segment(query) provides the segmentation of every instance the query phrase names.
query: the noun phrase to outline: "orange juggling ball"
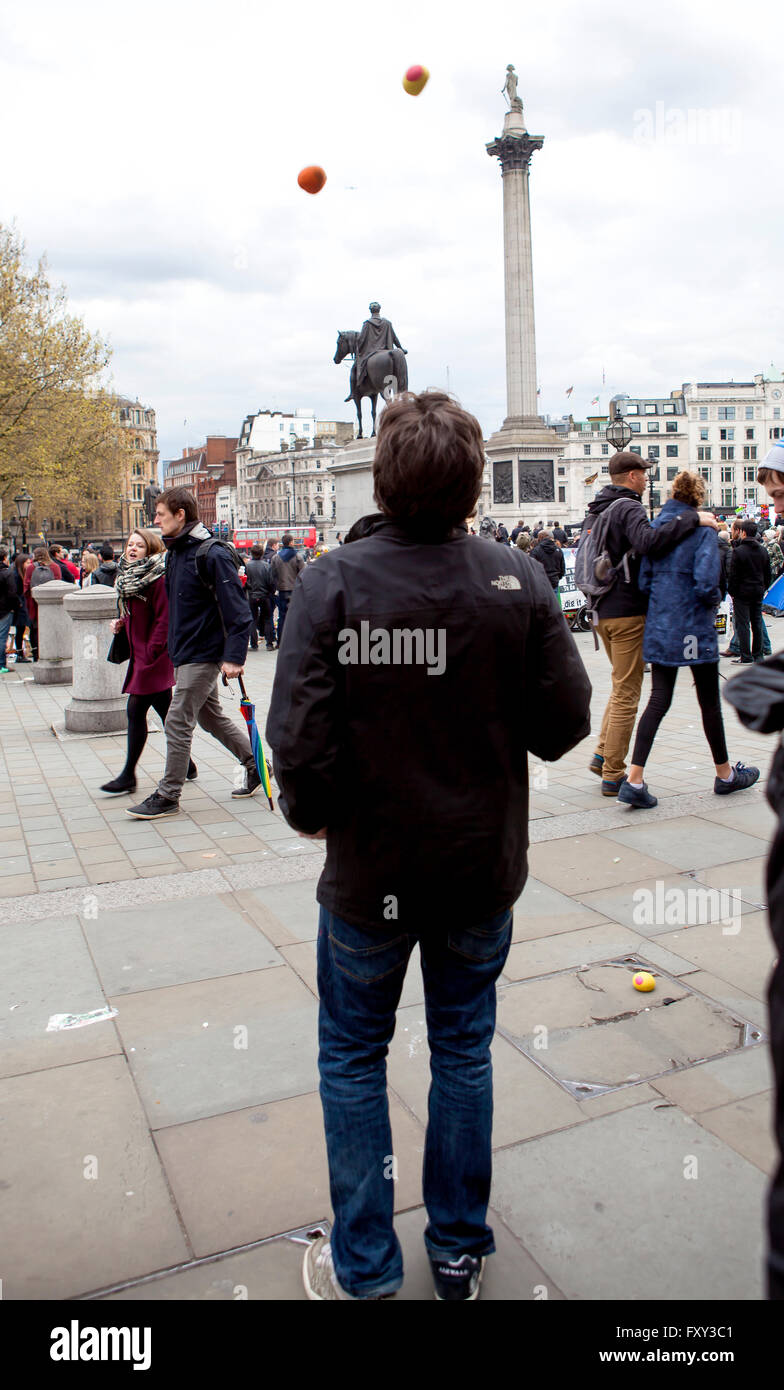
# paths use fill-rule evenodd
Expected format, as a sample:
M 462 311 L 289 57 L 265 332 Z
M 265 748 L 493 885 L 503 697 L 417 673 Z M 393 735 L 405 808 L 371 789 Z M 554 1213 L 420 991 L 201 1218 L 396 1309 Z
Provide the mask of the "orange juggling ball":
M 323 168 L 319 166 L 307 166 L 301 170 L 298 176 L 297 181 L 300 187 L 309 194 L 317 194 L 325 185 L 327 176 Z

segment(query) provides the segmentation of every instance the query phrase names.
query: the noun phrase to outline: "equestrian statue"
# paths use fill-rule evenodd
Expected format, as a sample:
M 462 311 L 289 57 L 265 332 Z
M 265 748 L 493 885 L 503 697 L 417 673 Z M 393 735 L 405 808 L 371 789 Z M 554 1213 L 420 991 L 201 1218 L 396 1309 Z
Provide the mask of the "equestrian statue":
M 358 438 L 363 438 L 362 417 L 362 398 L 369 397 L 371 402 L 372 424 L 372 438 L 376 433 L 376 406 L 379 393 L 387 401 L 400 392 L 407 390 L 408 384 L 406 353 L 399 341 L 390 321 L 380 316 L 380 305 L 373 301 L 369 306 L 371 316 L 364 324 L 359 333 L 352 331 L 339 331 L 334 361 L 337 365 L 350 355 L 355 359 L 351 368 L 349 396 L 345 400 L 355 402 L 359 426 Z

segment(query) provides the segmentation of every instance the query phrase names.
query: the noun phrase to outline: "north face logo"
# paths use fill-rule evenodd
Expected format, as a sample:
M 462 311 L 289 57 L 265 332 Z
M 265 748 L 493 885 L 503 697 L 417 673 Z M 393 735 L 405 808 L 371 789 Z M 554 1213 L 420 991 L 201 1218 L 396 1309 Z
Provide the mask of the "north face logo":
M 505 590 L 521 590 L 521 585 L 519 580 L 515 575 L 500 575 L 498 578 L 491 581 L 491 584 L 498 589 Z

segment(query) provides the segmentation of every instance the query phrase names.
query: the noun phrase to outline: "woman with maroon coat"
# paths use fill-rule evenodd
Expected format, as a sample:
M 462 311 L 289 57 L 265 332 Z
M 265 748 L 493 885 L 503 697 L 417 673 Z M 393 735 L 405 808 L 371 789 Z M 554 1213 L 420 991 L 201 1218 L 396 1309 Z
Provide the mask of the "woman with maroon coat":
M 131 532 L 118 568 L 116 588 L 120 616 L 111 624 L 115 634 L 125 629 L 130 649 L 130 659 L 122 691 L 128 693 L 127 711 L 128 723 L 126 764 L 119 776 L 101 787 L 102 791 L 112 794 L 130 793 L 136 789 L 135 769 L 147 740 L 147 711 L 153 707 L 165 725 L 174 683 L 174 668 L 169 658 L 167 644 L 169 608 L 164 579 L 165 555 L 160 538 L 149 529 Z M 191 760 L 187 776 L 190 781 L 197 776 L 197 768 Z

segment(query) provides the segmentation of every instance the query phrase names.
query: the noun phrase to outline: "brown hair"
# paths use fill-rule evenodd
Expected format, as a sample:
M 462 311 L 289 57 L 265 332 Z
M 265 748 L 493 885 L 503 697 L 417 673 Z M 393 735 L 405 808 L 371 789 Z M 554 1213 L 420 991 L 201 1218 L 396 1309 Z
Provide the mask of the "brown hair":
M 51 564 L 51 559 L 49 551 L 46 546 L 37 546 L 33 552 L 33 557 L 36 563 L 47 565 L 47 566 Z
M 384 410 L 379 427 L 373 467 L 374 495 L 380 509 L 384 514 L 418 530 L 444 534 L 473 514 L 481 489 L 485 460 L 482 432 L 478 421 L 447 394 L 432 390 L 417 394 L 406 392 L 394 398 Z
M 682 501 L 695 507 L 699 507 L 705 501 L 706 489 L 704 480 L 697 474 L 686 471 L 677 474 L 672 484 L 672 495 L 675 500 Z
M 160 537 L 153 530 L 139 528 L 135 528 L 129 534 L 128 540 L 133 535 L 137 535 L 141 537 L 145 544 L 147 557 L 160 553 L 164 550 L 164 545 Z
M 766 466 L 758 469 L 756 480 L 758 484 L 765 485 L 769 482 L 777 482 L 780 484 L 784 483 L 784 473 Z
M 192 492 L 188 488 L 174 486 L 161 492 L 156 500 L 156 505 L 164 505 L 173 516 L 180 510 L 184 511 L 186 524 L 198 520 L 197 502 Z

